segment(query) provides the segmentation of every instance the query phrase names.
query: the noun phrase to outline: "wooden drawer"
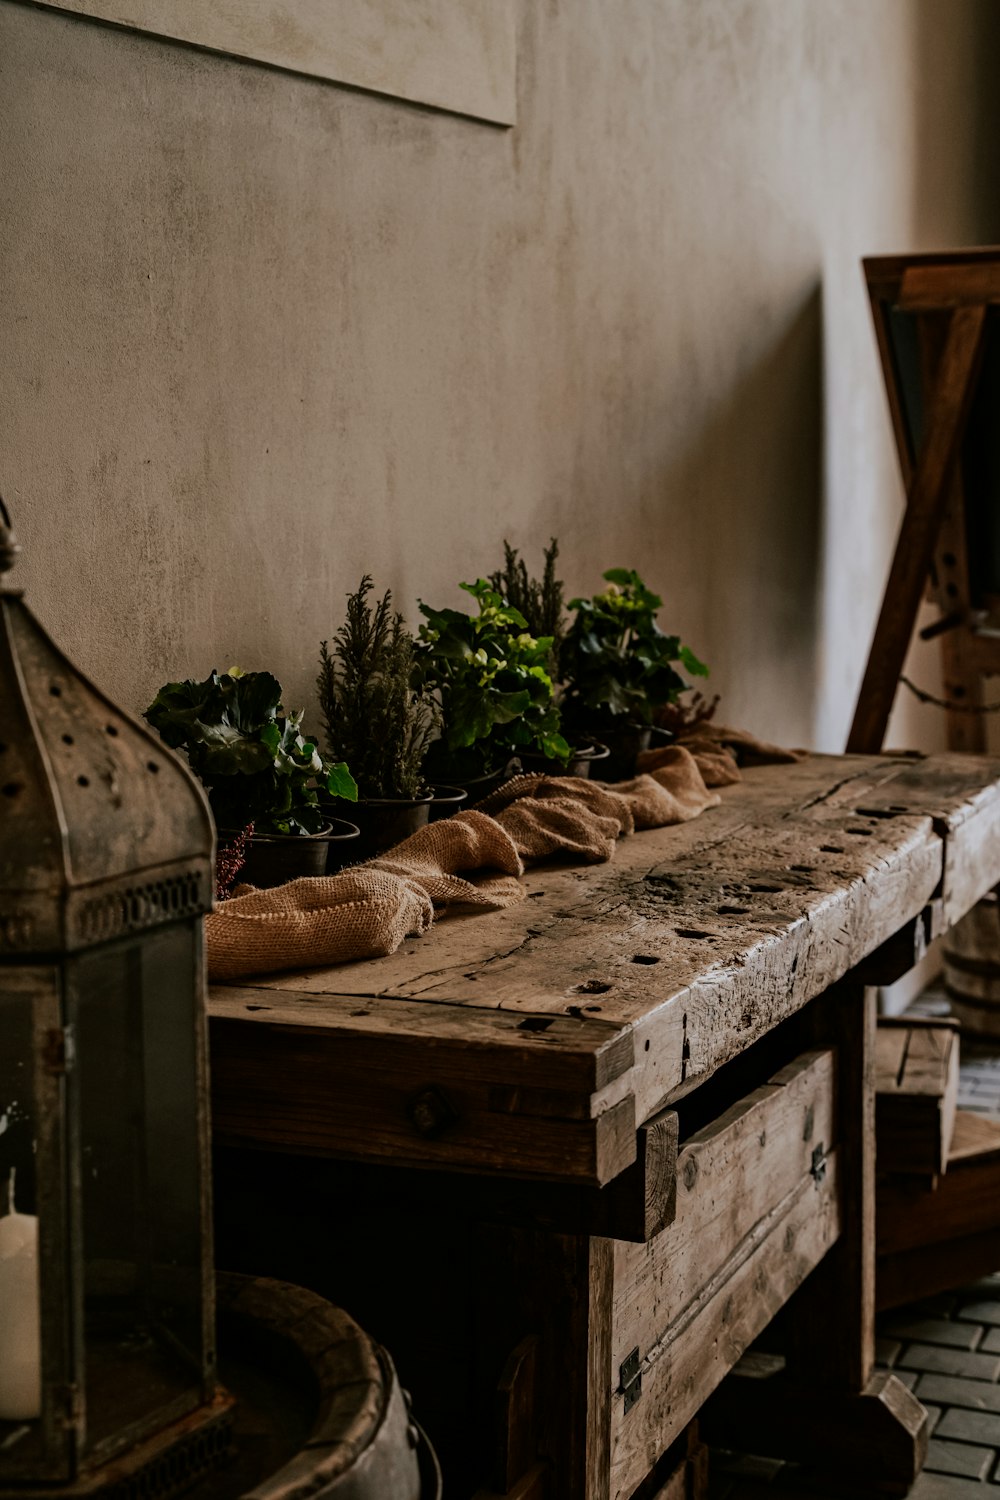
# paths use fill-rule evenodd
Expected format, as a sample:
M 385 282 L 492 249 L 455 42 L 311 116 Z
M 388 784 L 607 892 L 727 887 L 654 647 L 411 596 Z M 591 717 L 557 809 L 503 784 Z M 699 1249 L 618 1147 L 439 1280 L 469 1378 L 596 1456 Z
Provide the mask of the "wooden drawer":
M 959 1033 L 957 1023 L 950 1018 L 882 1018 L 878 1024 L 876 1046 L 876 1158 L 879 1174 L 900 1173 L 930 1178 L 946 1171 L 954 1126 L 959 1080 Z
M 645 1245 L 613 1241 L 613 1291 L 611 1332 L 611 1498 L 628 1497 L 738 1359 L 836 1240 L 840 1228 L 835 1148 L 834 1052 L 828 1050 L 805 1053 L 684 1143 L 678 1158 L 677 1216 L 673 1223 Z

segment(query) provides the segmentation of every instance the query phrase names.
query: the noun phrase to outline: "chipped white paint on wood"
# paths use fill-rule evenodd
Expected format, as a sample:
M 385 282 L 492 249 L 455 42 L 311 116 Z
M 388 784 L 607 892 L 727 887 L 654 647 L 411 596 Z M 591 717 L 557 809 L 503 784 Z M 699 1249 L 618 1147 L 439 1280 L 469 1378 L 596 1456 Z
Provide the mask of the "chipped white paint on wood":
M 504 125 L 513 125 L 516 118 L 516 38 L 513 0 L 46 0 L 50 7 L 262 63 Z

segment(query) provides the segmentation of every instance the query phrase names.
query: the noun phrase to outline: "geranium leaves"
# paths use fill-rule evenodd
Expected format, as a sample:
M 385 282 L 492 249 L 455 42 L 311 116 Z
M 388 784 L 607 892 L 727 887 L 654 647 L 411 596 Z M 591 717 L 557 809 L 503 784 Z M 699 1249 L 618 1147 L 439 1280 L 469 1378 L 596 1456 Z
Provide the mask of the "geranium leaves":
M 358 788 L 345 762 L 341 761 L 333 764 L 328 768 L 324 785 L 326 790 L 330 795 L 343 798 L 349 801 L 356 801 L 358 797 Z
M 662 603 L 661 597 L 649 590 L 635 570 L 614 567 L 602 574 L 610 588 L 590 598 L 574 598 L 568 607 L 576 614 L 562 651 L 567 680 L 565 707 L 568 717 L 581 726 L 626 720 L 649 725 L 660 706 L 674 701 L 689 685 L 673 664 L 678 663 L 692 676 L 708 676 L 708 669 L 677 636 L 665 634 L 655 616 Z
M 285 714 L 281 706 L 281 686 L 271 674 L 264 672 L 244 673 L 235 668 L 223 674 L 214 671 L 202 682 L 190 680 L 164 685 L 144 715 L 169 746 L 185 752 L 192 769 L 206 787 L 218 827 L 237 829 L 253 823 L 258 834 L 311 834 L 319 831 L 326 818 L 317 800 L 317 782 L 349 800 L 357 799 L 357 788 L 345 764 L 326 765 L 315 741 L 301 732 L 302 712 Z
M 460 585 L 478 601 L 478 615 L 420 604 L 426 623 L 420 627 L 416 665 L 422 685 L 436 692 L 442 708 L 443 739 L 431 747 L 430 758 L 436 774 L 464 777 L 500 769 L 518 748 L 533 749 L 565 762 L 570 749 L 559 732 L 559 715 L 547 666 L 552 645 L 551 637 L 533 638 L 523 613 L 507 604 L 486 579 Z

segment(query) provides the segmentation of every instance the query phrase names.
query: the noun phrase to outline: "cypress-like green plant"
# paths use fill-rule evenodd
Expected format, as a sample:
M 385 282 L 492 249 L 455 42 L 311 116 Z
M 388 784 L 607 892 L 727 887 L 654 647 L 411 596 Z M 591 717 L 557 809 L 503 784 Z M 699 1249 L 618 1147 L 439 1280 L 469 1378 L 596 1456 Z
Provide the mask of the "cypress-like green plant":
M 490 575 L 489 580 L 493 590 L 503 596 L 507 603 L 525 617 L 531 635 L 537 638 L 551 638 L 552 643 L 549 654 L 549 674 L 555 682 L 561 681 L 560 654 L 566 630 L 564 616 L 564 587 L 555 570 L 559 551 L 557 539 L 551 538 L 549 547 L 543 552 L 544 568 L 541 580 L 531 577 L 517 549 L 504 540 L 504 568 Z
M 374 605 L 369 602 L 374 580 L 365 573 L 356 592 L 348 596 L 346 620 L 334 637 L 332 649 L 326 640 L 321 643 L 317 689 L 328 746 L 351 746 L 350 761 L 362 798 L 415 798 L 426 791 L 421 766 L 439 716 L 426 695 L 413 687 L 413 641 L 400 613 L 393 613 L 390 589 Z

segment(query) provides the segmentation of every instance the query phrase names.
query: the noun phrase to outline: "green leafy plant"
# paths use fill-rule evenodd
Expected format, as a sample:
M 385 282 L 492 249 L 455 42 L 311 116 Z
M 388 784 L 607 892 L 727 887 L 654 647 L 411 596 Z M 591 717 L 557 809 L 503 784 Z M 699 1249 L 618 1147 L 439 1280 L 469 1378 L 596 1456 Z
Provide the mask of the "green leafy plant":
M 564 584 L 556 576 L 556 563 L 559 549 L 557 539 L 551 538 L 549 547 L 543 551 L 544 568 L 541 580 L 531 577 L 517 550 L 504 540 L 504 568 L 490 575 L 489 582 L 494 592 L 501 594 L 509 606 L 519 612 L 525 619 L 529 632 L 537 639 L 552 639 L 547 668 L 554 682 L 560 681 L 560 655 L 566 627 L 564 612 Z
M 401 614 L 393 614 L 390 590 L 372 606 L 367 600 L 373 586 L 371 577 L 365 574 L 357 591 L 348 596 L 346 621 L 334 638 L 333 651 L 322 641 L 317 691 L 323 716 L 328 752 L 335 758 L 350 762 L 363 797 L 378 799 L 414 799 L 425 793 L 422 766 L 429 742 L 439 718 L 427 696 L 413 687 L 414 639 L 405 628 Z
M 164 685 L 143 715 L 170 748 L 185 752 L 192 769 L 206 787 L 217 827 L 238 830 L 253 822 L 256 834 L 310 835 L 319 831 L 326 820 L 318 801 L 318 789 L 355 801 L 358 789 L 346 765 L 325 762 L 315 741 L 301 734 L 302 711 L 289 714 L 281 707 L 281 685 L 269 672 L 242 672 L 235 667 L 222 675 L 214 670 L 204 681 L 188 680 Z
M 508 604 L 484 578 L 461 586 L 476 599 L 480 611 L 475 616 L 454 610 L 436 610 L 420 602 L 427 623 L 420 626 L 417 654 L 420 680 L 438 693 L 442 714 L 442 735 L 429 749 L 428 765 L 433 775 L 465 780 L 501 769 L 519 749 L 532 749 L 566 764 L 570 748 L 559 731 L 560 719 L 547 666 L 552 638 L 534 638 L 522 613 Z
M 569 607 L 575 614 L 562 654 L 567 687 L 563 707 L 566 718 L 574 724 L 611 727 L 626 723 L 651 725 L 662 705 L 673 703 L 689 684 L 673 664 L 678 663 L 692 676 L 707 677 L 708 669 L 677 636 L 664 634 L 655 618 L 663 600 L 647 588 L 635 570 L 616 568 L 602 574 L 609 586 L 602 594 L 570 600 Z

